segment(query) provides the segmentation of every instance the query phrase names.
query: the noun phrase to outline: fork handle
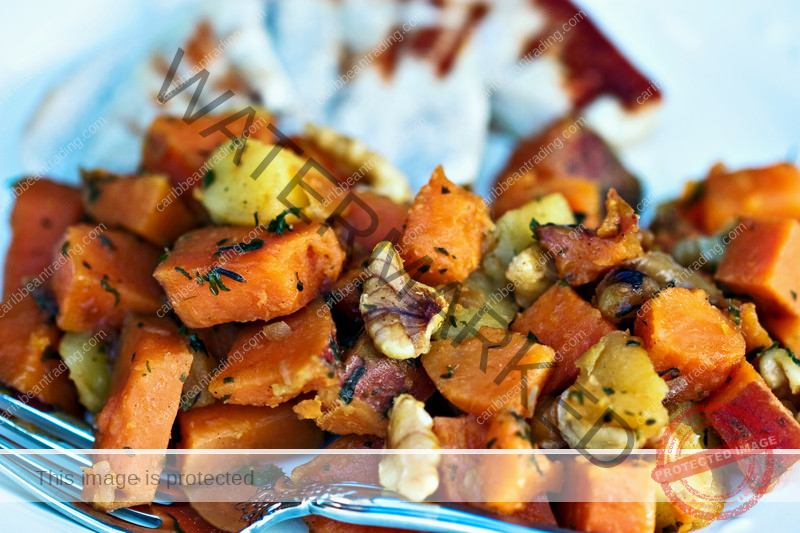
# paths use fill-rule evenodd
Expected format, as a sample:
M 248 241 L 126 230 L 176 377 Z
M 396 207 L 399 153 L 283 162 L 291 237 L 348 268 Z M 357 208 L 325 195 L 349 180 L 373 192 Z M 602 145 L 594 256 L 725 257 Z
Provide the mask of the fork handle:
M 441 533 L 552 533 L 566 530 L 556 528 L 526 527 L 479 515 L 473 511 L 467 512 L 432 504 L 423 504 L 385 498 L 380 498 L 365 504 L 346 503 L 321 500 L 306 500 L 293 507 L 260 519 L 245 530 L 249 533 L 266 533 L 276 522 L 311 515 L 317 515 L 346 523 L 379 527 L 391 527 Z

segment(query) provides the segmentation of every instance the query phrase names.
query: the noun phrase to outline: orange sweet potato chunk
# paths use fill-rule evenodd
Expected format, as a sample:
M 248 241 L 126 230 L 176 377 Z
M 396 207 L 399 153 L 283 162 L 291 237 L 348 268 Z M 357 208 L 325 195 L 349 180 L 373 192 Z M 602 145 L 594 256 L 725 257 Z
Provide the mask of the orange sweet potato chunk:
M 452 502 L 472 502 L 481 500 L 478 464 L 479 456 L 464 454 L 442 454 L 439 465 L 440 483 L 436 493 L 445 501 Z M 464 415 L 459 417 L 434 417 L 432 430 L 439 440 L 440 446 L 444 449 L 470 450 L 485 449 L 487 444 L 488 424 L 479 422 L 475 416 L 469 415 Z
M 171 320 L 131 315 L 125 322 L 122 334 L 119 355 L 116 365 L 109 399 L 98 416 L 95 449 L 167 449 L 172 428 L 178 410 L 184 379 L 191 366 L 192 356 Z M 94 472 L 99 473 L 107 469 L 128 479 L 134 474 L 144 481 L 145 476 L 160 472 L 163 466 L 163 454 L 99 454 L 94 455 Z M 124 488 L 120 486 L 109 496 L 102 485 L 89 483 L 84 486 L 84 498 L 104 510 L 150 502 L 155 495 L 156 485 L 143 483 L 128 483 Z
M 173 308 L 185 325 L 192 328 L 203 328 L 227 322 L 247 322 L 289 315 L 306 305 L 339 276 L 344 259 L 344 254 L 333 231 L 328 229 L 320 236 L 320 224 L 307 225 L 302 223 L 281 235 L 269 232 L 261 226 L 255 228 L 237 227 L 209 227 L 193 231 L 179 238 L 169 256 L 159 264 L 154 275 L 164 289 Z M 222 285 L 208 282 L 215 275 Z
M 294 410 L 302 417 L 312 419 L 324 430 L 341 435 L 352 434 L 386 436 L 388 425 L 387 414 L 393 403 L 395 397 L 405 392 L 424 402 L 434 393 L 434 386 L 423 369 L 414 361 L 392 359 L 379 352 L 368 335 L 363 333 L 345 357 L 342 366 L 336 367 L 336 384 L 319 390 L 314 398 L 300 401 Z
M 485 422 L 505 406 L 517 408 L 525 415 L 529 415 L 525 406 L 533 407 L 533 402 L 550 376 L 555 358 L 553 350 L 549 347 L 530 342 L 525 336 L 497 328 L 482 327 L 479 331 L 479 335 L 455 344 L 449 339 L 434 341 L 430 351 L 421 357 L 424 368 L 442 395 L 462 411 L 478 417 Z M 523 401 L 521 383 L 523 372 L 527 372 L 527 401 Z M 526 365 L 539 365 L 525 370 L 517 369 Z M 499 383 L 494 382 L 502 376 Z
M 58 356 L 58 347 L 61 335 L 48 316 L 37 305 L 32 296 L 28 296 L 15 304 L 10 300 L 4 303 L 0 317 L 0 382 L 9 386 L 40 401 L 72 413 L 78 412 L 78 399 L 76 390 L 68 375 L 68 370 L 65 364 Z
M 402 248 L 401 254 L 406 266 L 426 258 L 432 261 L 429 267 L 423 266 L 410 272 L 417 280 L 430 285 L 446 284 L 455 281 L 462 281 L 479 266 L 485 238 L 492 226 L 484 200 L 449 181 L 440 165 L 433 173 L 429 183 L 420 190 L 409 212 L 403 236 L 399 244 Z
M 382 455 L 374 454 L 320 454 L 309 462 L 299 465 L 292 471 L 291 476 L 293 482 L 299 484 L 345 482 L 355 482 L 369 484 L 379 484 L 378 466 Z M 364 435 L 347 435 L 339 438 L 326 447 L 327 449 L 340 450 L 379 450 L 383 448 L 384 440 L 376 436 Z
M 772 345 L 773 341 L 766 329 L 760 323 L 755 304 L 751 302 L 745 302 L 740 307 L 740 329 L 746 344 L 746 350 L 748 353 L 755 350 L 764 349 Z
M 667 379 L 678 379 L 679 389 L 672 386 L 674 402 L 701 399 L 721 386 L 729 376 L 731 372 L 744 358 L 746 348 L 745 341 L 738 329 L 720 310 L 710 304 L 704 291 L 672 287 L 664 290 L 643 305 L 637 317 L 634 327 L 635 334 L 642 338 L 655 370 Z
M 119 328 L 129 312 L 154 313 L 162 306 L 162 293 L 151 276 L 160 254 L 157 248 L 124 232 L 80 224 L 69 228 L 55 249 L 54 260 L 64 264 L 52 275 L 52 288 L 57 300 L 59 309 L 57 323 L 62 330 L 75 332 L 96 331 Z
M 768 330 L 785 346 L 796 353 L 800 353 L 800 317 L 793 315 L 778 315 L 774 316 L 768 315 L 762 318 Z
M 800 449 L 800 426 L 792 414 L 772 392 L 764 380 L 750 363 L 744 361 L 732 372 L 730 381 L 726 383 L 705 401 L 705 412 L 715 430 L 719 433 L 728 445 L 744 449 Z M 775 469 L 773 475 L 773 483 L 787 469 L 797 461 L 797 454 L 775 455 Z M 752 415 L 746 420 L 742 420 L 742 412 Z M 746 466 L 746 462 L 740 462 L 740 467 Z M 741 424 L 736 423 L 737 418 Z
M 144 171 L 154 174 L 166 174 L 173 185 L 189 190 L 199 185 L 207 170 L 204 166 L 210 154 L 222 143 L 231 142 L 223 132 L 218 131 L 204 137 L 199 133 L 227 118 L 233 113 L 215 113 L 198 118 L 193 124 L 187 125 L 180 116 L 160 116 L 155 119 L 146 133 L 143 148 L 142 167 Z M 273 145 L 278 141 L 274 135 L 267 126 L 272 120 L 272 116 L 258 108 L 253 123 L 254 131 L 250 137 Z M 241 135 L 247 118 L 242 118 L 226 127 L 235 135 Z
M 699 221 L 702 229 L 707 233 L 714 233 L 741 216 L 770 216 L 794 218 L 800 218 L 800 172 L 795 165 L 788 163 L 781 163 L 772 166 L 729 172 L 721 164 L 712 168 L 707 178 L 701 186 L 702 195 L 698 203 Z
M 320 300 L 316 300 L 309 305 L 289 316 L 268 325 L 260 322 L 249 325 L 242 330 L 221 369 L 209 384 L 209 390 L 216 398 L 228 403 L 261 406 L 276 406 L 301 394 L 334 384 L 338 352 L 335 341 L 335 327 L 328 307 Z
M 656 484 L 651 478 L 651 468 L 629 460 L 611 468 L 598 467 L 582 457 L 578 457 L 571 466 L 566 484 L 572 492 L 569 496 L 569 500 L 556 505 L 556 514 L 560 526 L 584 532 L 599 533 L 651 533 L 655 530 Z
M 31 182 L 24 180 L 17 185 L 15 190 L 22 190 L 15 202 L 11 215 L 11 241 L 5 257 L 4 272 L 4 293 L 5 297 L 32 278 L 40 276 L 53 261 L 53 249 L 69 226 L 78 222 L 83 214 L 79 191 L 75 188 L 45 179 Z
M 183 202 L 179 195 L 179 191 L 173 191 L 169 181 L 165 176 L 118 177 L 103 171 L 94 171 L 84 174 L 83 200 L 87 212 L 93 219 L 110 227 L 121 227 L 144 238 L 154 244 L 162 247 L 171 243 L 178 237 L 197 225 L 198 220 Z
M 544 389 L 543 394 L 559 393 L 571 385 L 580 373 L 574 363 L 587 350 L 609 332 L 616 330 L 614 325 L 602 317 L 601 313 L 566 284 L 558 283 L 549 289 L 512 323 L 511 330 L 524 335 L 530 331 L 544 344 L 555 350 L 555 359 L 556 363 Z
M 612 188 L 608 194 L 606 205 L 607 214 L 601 226 L 596 230 L 577 229 L 573 227 L 547 224 L 535 228 L 543 247 L 553 255 L 559 275 L 571 285 L 578 286 L 595 281 L 615 266 L 625 261 L 642 255 L 643 251 L 638 236 L 638 217 L 633 210 Z
M 728 244 L 716 274 L 716 280 L 722 283 L 735 292 L 745 294 L 753 298 L 762 310 L 775 314 L 792 314 L 800 316 L 800 270 L 797 266 L 800 259 L 800 223 L 792 219 L 772 217 L 768 218 L 747 218 L 741 219 L 745 229 Z

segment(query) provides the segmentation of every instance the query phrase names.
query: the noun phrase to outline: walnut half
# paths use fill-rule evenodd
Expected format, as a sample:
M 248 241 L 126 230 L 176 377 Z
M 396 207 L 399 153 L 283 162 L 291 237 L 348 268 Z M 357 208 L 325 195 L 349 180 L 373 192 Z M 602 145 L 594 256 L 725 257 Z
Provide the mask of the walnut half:
M 404 269 L 402 260 L 388 241 L 383 241 L 377 245 L 373 251 L 367 268 L 368 276 L 363 284 L 363 292 L 360 302 L 360 310 L 365 323 L 366 330 L 372 339 L 377 349 L 386 356 L 397 359 L 407 359 L 414 358 L 429 351 L 431 346 L 430 339 L 432 335 L 442 324 L 449 304 L 443 294 L 437 294 L 433 288 L 420 282 L 413 281 Z
M 435 492 L 439 484 L 438 466 L 441 458 L 437 452 L 416 453 L 410 450 L 409 453 L 393 454 L 385 454 L 379 465 L 379 477 L 381 485 L 400 494 L 411 501 L 422 501 Z M 396 398 L 390 415 L 387 444 L 387 449 L 422 450 L 433 450 L 440 449 L 440 442 L 432 430 L 433 420 L 424 408 L 424 404 L 408 394 L 402 394 Z

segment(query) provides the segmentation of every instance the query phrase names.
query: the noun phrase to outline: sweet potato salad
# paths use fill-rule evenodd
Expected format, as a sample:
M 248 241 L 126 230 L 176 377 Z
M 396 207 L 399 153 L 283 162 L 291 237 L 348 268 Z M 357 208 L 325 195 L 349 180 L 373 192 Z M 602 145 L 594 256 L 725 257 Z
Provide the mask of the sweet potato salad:
M 176 117 L 157 117 L 145 137 L 140 170 L 126 176 L 99 169 L 83 170 L 80 187 L 32 176 L 15 185 L 11 242 L 5 259 L 3 309 L 0 318 L 0 382 L 38 406 L 82 417 L 96 428 L 92 474 L 161 472 L 163 456 L 106 453 L 102 450 L 312 449 L 327 446 L 338 449 L 588 450 L 661 449 L 671 421 L 691 410 L 706 423 L 702 434 L 690 434 L 693 450 L 758 445 L 768 436 L 771 448 L 800 449 L 800 299 L 800 172 L 791 164 L 735 171 L 716 166 L 675 200 L 642 195 L 638 182 L 588 127 L 570 139 L 559 154 L 530 163 L 560 125 L 521 143 L 485 198 L 448 180 L 446 167 L 432 168 L 428 183 L 412 196 L 405 176 L 359 142 L 318 127 L 288 138 L 265 126 L 245 139 L 198 133 L 225 116 L 209 116 L 191 125 Z M 697 486 L 721 498 L 717 506 L 696 514 L 634 462 L 599 470 L 579 454 L 557 463 L 544 456 L 496 455 L 493 463 L 470 463 L 461 456 L 426 454 L 411 461 L 402 455 L 322 456 L 291 471 L 293 484 L 335 480 L 379 483 L 408 499 L 461 502 L 528 524 L 559 526 L 587 532 L 684 532 L 705 526 L 722 512 L 727 481 L 708 471 L 697 474 Z M 178 531 L 239 530 L 247 524 L 233 505 L 193 501 L 173 517 Z M 152 505 L 157 486 L 101 484 L 84 484 L 84 499 L 101 510 Z M 741 432 L 722 413 L 728 405 L 752 415 L 761 426 Z M 314 516 L 306 520 L 311 531 L 368 531 Z M 640 228 L 638 211 L 660 203 L 650 229 Z M 581 492 L 573 500 L 557 501 L 566 479 Z M 793 462 L 777 461 L 775 479 Z M 624 503 L 602 500 L 605 494 L 619 495 Z

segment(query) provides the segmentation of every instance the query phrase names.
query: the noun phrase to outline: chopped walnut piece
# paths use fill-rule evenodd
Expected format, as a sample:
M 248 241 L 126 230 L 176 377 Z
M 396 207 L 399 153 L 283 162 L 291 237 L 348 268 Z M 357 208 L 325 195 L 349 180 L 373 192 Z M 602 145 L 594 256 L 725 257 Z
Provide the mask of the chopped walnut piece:
M 261 330 L 268 341 L 279 341 L 288 338 L 292 332 L 291 328 L 285 321 L 279 321 L 265 325 Z
M 376 246 L 372 253 L 367 271 L 369 275 L 363 284 L 363 292 L 360 302 L 360 308 L 365 324 L 366 330 L 380 352 L 389 357 L 397 359 L 407 359 L 414 358 L 429 351 L 431 346 L 430 339 L 432 335 L 442 324 L 448 307 L 447 301 L 443 294 L 437 294 L 433 288 L 420 282 L 413 281 L 404 269 L 402 260 L 390 242 L 384 241 Z
M 379 481 L 384 487 L 397 492 L 411 501 L 422 501 L 435 492 L 439 484 L 438 466 L 441 458 L 438 453 L 410 453 L 385 455 L 379 466 Z M 425 411 L 424 404 L 408 394 L 402 394 L 396 398 L 390 414 L 387 445 L 387 449 L 422 450 L 431 450 L 440 449 L 440 444 L 436 434 L 432 431 L 433 421 L 429 414 Z

